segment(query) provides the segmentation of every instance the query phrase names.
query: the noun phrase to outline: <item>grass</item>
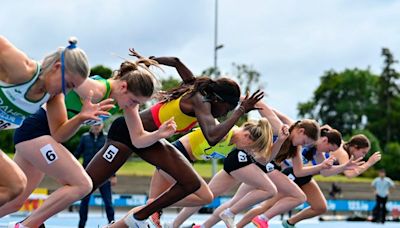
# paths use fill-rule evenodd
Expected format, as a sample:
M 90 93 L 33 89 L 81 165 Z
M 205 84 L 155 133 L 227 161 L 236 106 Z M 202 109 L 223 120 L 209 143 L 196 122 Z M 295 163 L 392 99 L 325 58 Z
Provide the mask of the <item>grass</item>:
M 145 176 L 152 176 L 154 171 L 154 167 L 146 162 L 140 160 L 134 161 L 130 160 L 116 173 L 119 175 Z M 372 182 L 373 178 L 361 177 L 352 178 L 350 179 L 342 175 L 338 175 L 327 177 L 325 177 L 318 175 L 314 177 L 317 181 L 334 182 L 345 182 L 349 183 L 354 182 L 361 183 L 359 182 L 368 183 Z M 195 163 L 194 166 L 195 170 L 203 177 L 207 178 L 211 178 L 212 174 L 212 167 L 211 162 L 207 163 Z M 222 169 L 222 164 L 218 164 L 218 170 Z
M 140 176 L 152 176 L 154 172 L 155 167 L 146 162 L 141 160 L 130 160 L 124 164 L 117 173 L 117 175 Z M 359 177 L 349 179 L 341 175 L 337 175 L 329 177 L 325 177 L 318 175 L 314 177 L 317 181 L 336 182 L 345 182 L 349 183 L 354 182 L 360 183 L 361 182 L 368 183 L 372 182 L 373 178 Z M 194 166 L 195 170 L 204 178 L 211 178 L 212 174 L 212 166 L 211 161 L 207 163 L 195 163 Z M 218 164 L 218 170 L 222 169 L 222 164 Z M 8 154 L 9 157 L 12 158 L 14 154 Z
M 120 168 L 120 169 L 117 173 L 117 175 L 123 175 L 142 176 L 152 176 L 155 168 L 151 165 L 148 163 L 141 160 L 130 160 Z M 212 176 L 212 167 L 211 163 L 196 163 L 194 166 L 195 169 L 202 177 L 209 178 Z M 218 170 L 222 168 L 222 164 L 218 164 Z

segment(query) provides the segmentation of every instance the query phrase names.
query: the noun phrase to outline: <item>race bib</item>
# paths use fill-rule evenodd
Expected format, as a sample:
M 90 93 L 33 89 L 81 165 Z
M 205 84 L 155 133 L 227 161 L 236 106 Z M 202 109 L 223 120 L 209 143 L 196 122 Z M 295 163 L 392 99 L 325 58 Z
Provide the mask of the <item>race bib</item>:
M 41 148 L 40 149 L 42 155 L 45 159 L 48 164 L 50 164 L 57 160 L 58 158 L 58 157 L 55 150 L 54 149 L 51 144 L 48 144 Z
M 19 127 L 22 125 L 24 118 L 20 116 L 12 116 L 0 109 L 0 130 L 9 129 L 14 129 Z
M 92 120 L 94 119 L 87 120 L 82 123 L 82 125 L 89 126 L 99 125 L 101 124 L 105 121 L 111 116 L 109 115 L 99 115 L 98 118 L 99 116 L 100 120 Z
M 274 170 L 274 165 L 272 163 L 268 163 L 267 162 L 266 167 L 267 172 L 270 172 Z
M 245 152 L 241 151 L 238 153 L 238 161 L 241 162 L 247 162 L 248 161 L 247 158 L 247 154 Z
M 217 159 L 222 159 L 226 158 L 225 156 L 217 152 L 214 152 L 208 155 L 202 155 L 202 157 L 204 160 Z
M 103 158 L 106 160 L 111 163 L 117 154 L 119 150 L 118 148 L 117 148 L 113 145 L 109 145 L 105 152 L 104 151 Z

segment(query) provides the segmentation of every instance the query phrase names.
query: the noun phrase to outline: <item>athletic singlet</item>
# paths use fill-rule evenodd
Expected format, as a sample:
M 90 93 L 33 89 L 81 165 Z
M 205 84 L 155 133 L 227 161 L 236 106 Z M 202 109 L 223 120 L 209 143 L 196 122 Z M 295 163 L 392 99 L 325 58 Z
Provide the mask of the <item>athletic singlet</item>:
M 176 132 L 178 133 L 185 132 L 191 129 L 197 122 L 197 118 L 184 114 L 180 108 L 180 100 L 186 93 L 178 98 L 164 103 L 160 102 L 151 107 L 151 111 L 153 119 L 158 129 L 161 125 L 172 117 L 174 117 L 174 120 L 177 126 Z
M 305 165 L 312 161 L 314 159 L 316 152 L 316 148 L 314 147 L 303 147 L 302 150 L 302 159 L 303 165 Z M 293 163 L 292 163 L 291 159 L 286 159 L 285 161 L 284 159 L 284 164 L 288 166 L 289 167 L 293 167 Z M 313 157 L 313 159 L 312 160 L 308 160 L 305 156 L 309 151 L 312 151 Z
M 221 159 L 225 158 L 232 150 L 237 145 L 233 144 L 229 144 L 233 134 L 233 128 L 237 128 L 237 126 L 234 126 L 223 139 L 214 146 L 210 146 L 204 136 L 200 128 L 197 128 L 192 132 L 188 134 L 189 140 L 189 144 L 191 148 L 193 156 L 198 160 Z
M 326 152 L 324 154 L 325 159 L 329 158 L 330 157 L 330 153 Z M 315 158 L 313 158 L 312 163 L 313 165 L 317 165 L 317 162 Z M 338 165 L 338 163 L 336 162 L 334 162 L 334 165 Z
M 40 65 L 41 64 L 37 63 L 36 71 L 33 76 L 29 81 L 20 84 L 14 85 L 9 85 L 5 83 L 0 83 L 0 130 L 7 129 L 14 129 L 20 127 L 26 117 L 35 113 L 49 98 L 50 96 L 47 92 L 39 101 L 30 101 L 26 96 L 27 92 L 31 87 L 38 79 L 40 72 Z
M 79 113 L 81 111 L 82 107 L 82 100 L 80 96 L 73 90 L 66 95 L 65 101 L 67 110 L 68 118 L 69 119 L 73 117 Z M 100 76 L 96 75 L 97 76 L 92 76 L 91 79 L 99 81 L 103 83 L 106 87 L 106 92 L 101 100 L 105 100 L 105 99 L 109 98 L 111 91 L 111 86 L 108 80 L 105 79 Z M 82 124 L 85 125 L 95 125 L 100 123 L 104 121 L 110 117 L 110 115 L 106 116 L 107 115 L 101 115 L 99 116 L 101 120 L 97 121 L 98 120 L 87 120 Z M 114 113 L 118 112 L 119 108 L 116 103 L 116 106 L 108 111 L 111 115 L 116 114 Z

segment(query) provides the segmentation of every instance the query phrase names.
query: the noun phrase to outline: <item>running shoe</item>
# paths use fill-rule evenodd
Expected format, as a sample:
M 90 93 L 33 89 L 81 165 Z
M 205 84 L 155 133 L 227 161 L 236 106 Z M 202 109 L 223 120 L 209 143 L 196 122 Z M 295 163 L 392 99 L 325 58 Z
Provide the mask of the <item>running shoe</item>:
M 153 213 L 150 217 L 150 219 L 149 217 L 151 223 L 157 228 L 162 228 L 160 218 L 161 220 L 162 211 L 160 211 Z
M 234 222 L 235 216 L 233 215 L 229 215 L 224 211 L 220 213 L 219 216 L 224 223 L 225 223 L 228 228 L 235 228 L 235 224 Z
M 19 224 L 21 223 L 17 222 L 10 222 L 7 227 L 10 228 L 19 228 L 20 227 Z
M 135 219 L 133 215 L 131 214 L 124 219 L 125 224 L 129 227 L 140 228 L 149 228 L 149 225 L 146 218 L 146 220 L 139 220 Z
M 253 218 L 252 221 L 252 222 L 256 227 L 261 228 L 268 228 L 269 226 L 268 221 L 266 221 L 262 219 L 258 216 L 257 216 Z
M 288 223 L 288 220 L 283 220 L 282 222 L 282 226 L 285 228 L 295 228 L 295 225 L 292 225 Z

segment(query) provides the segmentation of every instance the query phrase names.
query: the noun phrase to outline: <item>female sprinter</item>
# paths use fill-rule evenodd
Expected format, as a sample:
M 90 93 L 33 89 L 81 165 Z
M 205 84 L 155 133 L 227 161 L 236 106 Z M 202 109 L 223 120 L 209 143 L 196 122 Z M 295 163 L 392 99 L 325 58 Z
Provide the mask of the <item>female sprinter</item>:
M 299 145 L 308 143 L 312 143 L 314 139 L 318 136 L 319 126 L 315 121 L 304 120 L 302 123 L 290 129 L 291 133 L 289 137 L 293 142 L 294 145 Z M 224 205 L 219 211 L 215 212 L 211 218 L 204 223 L 204 227 L 209 227 L 217 223 L 220 219 L 219 215 L 223 217 L 228 226 L 233 226 L 233 215 L 239 212 L 240 204 L 246 201 L 238 200 L 242 197 L 237 197 L 232 202 L 230 210 L 218 213 L 230 205 L 228 204 Z M 282 127 L 281 121 L 277 118 L 273 112 L 269 112 L 261 104 L 265 103 L 259 101 L 256 106 L 263 117 L 267 117 L 272 124 L 274 129 L 274 134 L 277 135 L 280 131 L 281 133 L 274 145 L 274 149 L 279 151 L 283 142 L 285 142 L 289 135 L 283 136 L 282 131 L 276 130 L 278 127 Z M 221 170 L 210 182 L 209 185 L 215 197 L 220 195 L 228 189 L 230 185 L 228 184 L 231 178 L 228 174 L 223 175 L 225 170 Z M 186 207 L 178 215 L 173 224 L 175 227 L 181 224 L 192 214 L 196 212 L 199 208 L 190 208 Z M 280 177 L 279 174 L 275 176 L 271 175 L 274 179 L 271 178 L 272 182 L 277 182 L 277 180 L 284 179 L 286 178 L 289 185 L 285 186 L 284 188 L 292 190 L 293 195 L 300 194 L 301 190 L 297 190 L 294 184 L 292 189 L 290 181 L 283 173 Z M 270 163 L 265 166 L 266 161 L 262 161 L 263 165 L 256 163 L 259 167 L 270 170 L 271 166 Z M 233 166 L 224 161 L 224 166 L 226 165 L 227 170 Z M 274 152 L 270 158 L 267 161 L 269 161 L 276 156 L 277 152 Z M 271 114 L 275 116 L 275 118 L 271 118 Z M 245 184 L 242 189 L 246 188 Z M 269 173 L 267 177 L 271 177 Z M 242 193 L 247 191 L 239 191 Z M 279 188 L 277 185 L 278 191 L 279 193 Z M 241 169 L 236 170 L 240 171 Z
M 74 116 L 70 120 L 73 124 L 65 125 L 63 131 L 52 132 L 51 137 L 52 122 L 47 122 L 46 113 L 43 109 L 25 122 L 20 131 L 16 132 L 15 139 L 17 152 L 16 157 L 16 161 L 23 169 L 28 177 L 28 187 L 22 196 L 0 209 L 1 214 L 17 210 L 33 190 L 40 182 L 43 178 L 44 174 L 49 174 L 65 185 L 52 194 L 50 196 L 42 206 L 25 220 L 22 225 L 29 222 L 35 225 L 31 226 L 34 227 L 40 225 L 50 216 L 65 208 L 73 202 L 81 198 L 91 191 L 92 187 L 89 177 L 85 176 L 91 185 L 81 187 L 85 180 L 76 178 L 80 172 L 86 173 L 80 165 L 80 169 L 74 168 L 74 172 L 70 171 L 71 164 L 79 164 L 76 160 L 59 142 L 68 139 L 82 123 L 89 123 L 84 119 L 78 118 L 84 110 L 86 104 L 80 104 L 80 99 L 75 99 L 73 94 L 68 94 L 66 102 L 66 106 Z M 122 63 L 111 84 L 115 86 L 114 91 L 109 91 L 107 84 L 100 81 L 98 82 L 92 79 L 87 83 L 83 83 L 80 87 L 76 89 L 77 93 L 87 93 L 91 88 L 95 89 L 96 96 L 91 96 L 91 99 L 98 101 L 110 96 L 115 99 L 128 117 L 133 119 L 131 124 L 141 126 L 140 118 L 138 116 L 138 104 L 147 100 L 152 96 L 156 82 L 155 78 L 145 65 L 140 62 L 127 62 Z M 173 133 L 175 130 L 173 122 L 167 120 L 167 125 L 163 125 L 160 130 L 153 133 L 139 132 L 140 133 L 135 137 L 143 143 L 151 144 L 161 138 L 166 137 Z M 44 144 L 47 149 L 46 162 L 29 162 L 34 160 L 32 151 L 40 150 Z M 108 112 L 103 112 L 102 118 L 107 117 Z M 103 103 L 112 99 L 107 99 L 100 103 Z M 80 113 L 72 113 L 71 109 Z M 47 115 L 49 115 L 50 110 L 47 110 Z M 66 194 L 69 190 L 72 194 Z M 62 117 L 67 119 L 66 115 Z
M 45 57 L 42 64 L 31 59 L 24 53 L 11 44 L 5 37 L 0 36 L 0 130 L 9 129 L 14 129 L 20 127 L 24 119 L 38 110 L 41 105 L 49 101 L 51 107 L 59 111 L 64 109 L 57 106 L 62 100 L 58 96 L 65 87 L 71 88 L 80 85 L 88 75 L 89 67 L 86 55 L 81 49 L 75 48 L 76 44 L 76 40 L 71 38 L 69 48 L 60 48 L 54 53 Z M 10 159 L 4 153 L 0 151 L 0 206 L 15 198 L 25 189 L 27 180 L 21 169 Z M 65 57 L 65 62 L 60 61 L 60 57 L 62 53 Z M 52 115 L 50 119 L 54 119 L 57 115 Z
M 263 160 L 267 160 L 271 153 L 272 139 L 272 130 L 269 122 L 265 119 L 261 119 L 257 121 L 249 121 L 245 123 L 240 127 L 234 126 L 229 132 L 227 136 L 214 146 L 210 146 L 199 128 L 184 136 L 172 143 L 187 159 L 191 163 L 197 160 L 205 160 L 226 158 L 231 151 L 235 148 L 240 150 L 251 151 L 256 156 Z M 241 179 L 247 183 L 252 187 L 257 189 L 258 191 L 254 193 L 251 199 L 256 200 L 263 200 L 274 195 L 274 187 L 265 175 L 255 166 L 249 166 L 243 170 Z M 157 183 L 152 182 L 153 193 L 158 193 L 152 196 L 156 197 L 163 192 L 176 181 L 162 170 L 157 170 L 155 175 L 158 175 Z M 190 199 L 192 194 L 176 204 L 182 206 L 184 201 L 187 206 L 195 205 Z M 155 218 L 152 215 L 151 220 L 157 227 L 160 227 L 159 217 Z M 258 171 L 260 178 L 252 178 L 257 175 Z M 178 227 L 182 224 L 174 224 L 173 227 Z
M 303 164 L 307 164 L 313 162 L 314 168 L 317 164 L 321 164 L 326 161 L 324 153 L 333 151 L 339 148 L 341 144 L 341 134 L 337 130 L 325 127 L 322 126 L 320 138 L 313 147 L 303 147 L 302 153 L 298 153 L 292 158 L 292 162 L 284 161 L 284 163 L 289 167 L 282 171 L 284 173 L 300 187 L 307 197 L 307 201 L 311 206 L 304 210 L 303 214 L 312 217 L 326 211 L 326 201 L 321 191 L 316 182 L 312 179 L 312 175 L 319 173 L 325 176 L 335 175 L 344 171 L 353 169 L 362 164 L 361 159 L 354 160 L 353 158 L 341 165 L 335 165 L 328 169 L 324 169 L 319 172 L 310 173 L 306 174 L 298 171 L 303 167 Z M 242 227 L 249 222 L 253 218 L 253 223 L 260 227 L 268 227 L 268 220 L 279 214 L 288 211 L 286 210 L 276 210 L 275 204 L 281 204 L 286 201 L 284 193 L 280 196 L 263 203 L 259 206 L 249 211 L 242 219 L 239 223 L 239 227 Z M 292 122 L 288 117 L 276 111 L 275 112 L 283 121 L 288 123 Z M 291 226 L 285 220 L 282 226 Z M 260 216 L 254 217 L 254 216 L 261 213 L 267 211 Z M 266 211 L 266 210 L 272 207 L 272 213 L 270 210 Z M 332 155 L 330 158 L 334 158 Z
M 183 84 L 177 88 L 163 94 L 163 100 L 149 109 L 141 112 L 140 115 L 145 131 L 156 131 L 160 124 L 172 118 L 177 122 L 177 132 L 183 132 L 189 130 L 198 122 L 203 133 L 210 145 L 214 145 L 224 137 L 242 115 L 254 109 L 254 105 L 263 97 L 263 92 L 257 92 L 250 97 L 241 102 L 240 107 L 234 111 L 227 120 L 217 125 L 215 121 L 216 117 L 224 116 L 238 105 L 240 90 L 238 85 L 232 80 L 225 78 L 214 80 L 205 77 L 195 78 L 189 69 L 176 58 L 168 58 L 177 69 L 183 80 Z M 137 131 L 137 126 L 131 124 L 130 120 L 122 117 L 115 120 L 112 124 L 108 134 L 108 139 L 101 152 L 96 155 L 86 168 L 94 183 L 94 189 L 106 180 L 121 167 L 133 152 L 137 154 L 144 160 L 160 168 L 177 181 L 174 185 L 153 201 L 135 213 L 128 215 L 124 221 L 114 224 L 121 227 L 132 226 L 147 227 L 146 219 L 152 214 L 177 202 L 195 191 L 205 189 L 200 187 L 205 184 L 191 166 L 189 162 L 182 156 L 178 150 L 165 140 L 161 140 L 150 146 L 141 144 L 131 133 Z M 213 199 L 211 194 L 204 195 L 198 192 L 202 202 L 209 202 Z

